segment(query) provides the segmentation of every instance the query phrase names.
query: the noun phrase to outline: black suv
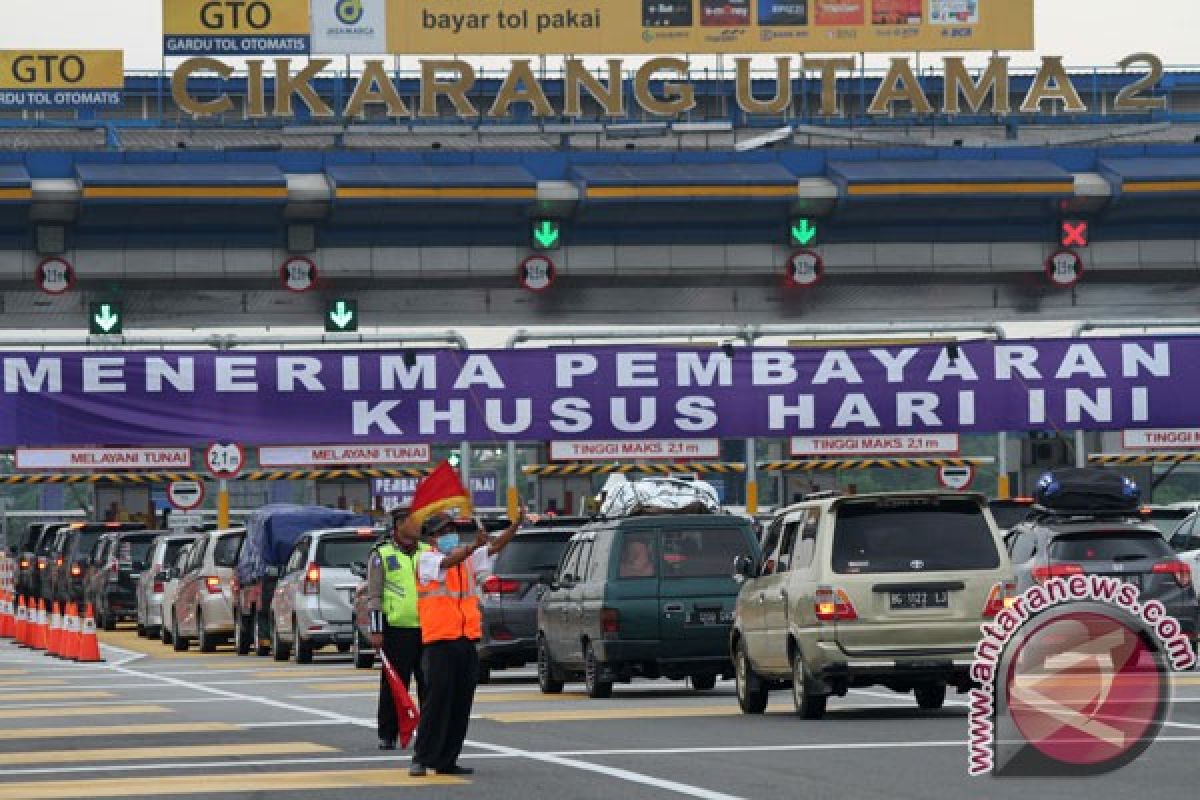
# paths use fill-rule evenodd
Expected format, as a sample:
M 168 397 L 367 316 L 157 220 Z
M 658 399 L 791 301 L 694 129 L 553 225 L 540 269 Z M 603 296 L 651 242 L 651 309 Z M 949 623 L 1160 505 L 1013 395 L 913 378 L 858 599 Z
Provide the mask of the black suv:
M 137 587 L 143 571 L 149 567 L 155 539 L 167 531 L 117 531 L 105 533 L 97 540 L 84 572 L 83 593 L 85 601 L 94 606 L 97 624 L 105 630 L 114 630 L 117 622 L 122 620 L 137 621 Z
M 538 583 L 548 583 L 555 573 L 571 537 L 588 522 L 588 518 L 548 517 L 522 527 L 512 541 L 498 556 L 491 575 L 482 582 L 482 601 L 483 637 L 478 646 L 481 682 L 488 682 L 491 670 L 521 667 L 537 660 L 537 611 L 540 592 Z
M 80 602 L 84 601 L 84 582 L 85 572 L 91 565 L 95 546 L 102 534 L 119 531 L 144 530 L 146 526 L 142 523 L 110 522 L 94 523 L 70 523 L 58 535 L 49 554 L 51 561 L 47 569 L 49 576 L 49 592 L 43 585 L 43 594 L 48 602 L 56 600 L 64 604 L 71 601 Z
M 1137 512 L 1054 513 L 1037 510 L 1025 521 L 1015 526 L 1005 539 L 1013 565 L 1019 592 L 1051 578 L 1063 578 L 1078 574 L 1110 575 L 1138 586 L 1143 601 L 1157 599 L 1180 624 L 1185 634 L 1195 642 L 1200 612 L 1190 567 L 1178 558 L 1157 527 L 1143 520 Z

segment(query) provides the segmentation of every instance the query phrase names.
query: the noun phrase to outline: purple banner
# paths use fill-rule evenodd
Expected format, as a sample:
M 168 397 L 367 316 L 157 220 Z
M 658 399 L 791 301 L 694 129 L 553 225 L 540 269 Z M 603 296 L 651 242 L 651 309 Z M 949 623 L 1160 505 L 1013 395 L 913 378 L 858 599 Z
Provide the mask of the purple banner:
M 1081 428 L 1093 430 L 1197 425 L 1195 398 L 1200 391 L 1200 338 L 1146 337 L 1129 339 L 1011 341 L 838 349 L 736 349 L 731 357 L 719 350 L 635 346 L 485 351 L 377 351 L 4 353 L 0 445 L 160 445 L 234 441 L 250 444 L 298 444 L 650 438 L 858 433 L 983 432 Z

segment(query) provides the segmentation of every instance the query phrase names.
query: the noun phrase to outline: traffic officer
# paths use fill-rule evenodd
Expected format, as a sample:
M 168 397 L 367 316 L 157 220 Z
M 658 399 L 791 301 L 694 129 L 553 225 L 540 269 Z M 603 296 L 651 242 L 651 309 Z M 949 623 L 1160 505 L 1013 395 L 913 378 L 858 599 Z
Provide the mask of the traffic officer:
M 418 554 L 418 602 L 423 644 L 422 665 L 425 681 L 421 704 L 421 715 L 409 775 L 423 777 L 431 768 L 441 775 L 467 775 L 474 771 L 456 764 L 466 736 L 479 672 L 476 644 L 481 637 L 481 614 L 476 588 L 476 575 L 492 570 L 496 557 L 512 539 L 523 519 L 521 515 L 498 537 L 489 543 L 488 533 L 476 518 L 476 535 L 469 544 L 459 545 L 454 520 L 442 513 L 427 519 L 422 528 L 423 538 L 437 547 Z
M 415 674 L 419 700 L 425 697 L 424 681 L 420 663 L 422 645 L 417 600 L 417 559 L 420 553 L 430 549 L 429 545 L 419 542 L 420 526 L 410 521 L 405 509 L 397 509 L 392 512 L 391 536 L 381 541 L 370 554 L 367 575 L 371 642 L 376 651 L 384 653 L 408 689 Z M 386 674 L 381 672 L 377 717 L 377 727 L 380 750 L 395 750 L 398 733 L 398 722 L 395 704 Z

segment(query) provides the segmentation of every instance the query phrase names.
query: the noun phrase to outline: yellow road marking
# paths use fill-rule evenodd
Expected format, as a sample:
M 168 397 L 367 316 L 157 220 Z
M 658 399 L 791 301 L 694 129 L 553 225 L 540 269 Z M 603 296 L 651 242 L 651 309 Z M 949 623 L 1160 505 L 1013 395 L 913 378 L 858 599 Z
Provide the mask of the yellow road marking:
M 60 686 L 67 685 L 67 681 L 60 679 L 8 679 L 0 680 L 0 687 L 53 686 Z
M 0 704 L 11 700 L 82 700 L 109 699 L 115 697 L 113 693 L 101 691 L 42 691 L 38 692 L 15 693 L 8 695 L 0 695 Z
M 115 736 L 122 735 L 139 735 L 143 736 L 171 734 L 229 732 L 245 730 L 237 725 L 218 722 L 206 723 L 174 723 L 107 726 L 33 728 L 10 728 L 0 727 L 0 740 L 42 739 Z
M 727 705 L 717 706 L 640 707 L 595 709 L 509 712 L 496 712 L 483 715 L 484 719 L 505 723 L 556 722 L 611 720 L 727 716 L 735 716 L 738 712 L 736 707 Z
M 257 773 L 253 774 L 187 776 L 159 776 L 142 778 L 94 779 L 0 784 L 0 800 L 47 800 L 59 798 L 90 798 L 173 795 L 294 791 L 391 787 L 413 787 L 467 785 L 467 781 L 452 776 L 410 777 L 402 769 L 366 770 Z
M 304 688 L 322 692 L 336 692 L 377 689 L 380 679 L 376 676 L 375 678 L 359 682 L 336 682 L 313 684 L 306 684 Z M 313 676 L 305 676 L 310 678 Z
M 111 705 L 109 706 L 89 706 L 74 708 L 69 707 L 51 708 L 18 708 L 0 709 L 0 719 L 9 719 L 35 717 L 55 718 L 63 717 L 98 716 L 168 713 L 172 710 L 165 707 L 152 705 Z
M 500 692 L 476 693 L 474 703 L 501 703 L 575 701 L 586 699 L 586 695 L 579 693 L 566 693 L 554 695 L 547 695 L 535 691 L 531 692 Z
M 28 674 L 28 671 L 23 669 L 0 669 L 0 675 L 7 676 L 20 675 L 24 675 Z
M 336 748 L 314 743 L 302 742 L 272 742 L 257 744 L 211 745 L 133 748 L 83 749 L 0 754 L 0 765 L 39 764 L 61 764 L 91 762 L 115 762 L 190 758 L 309 754 L 339 752 Z

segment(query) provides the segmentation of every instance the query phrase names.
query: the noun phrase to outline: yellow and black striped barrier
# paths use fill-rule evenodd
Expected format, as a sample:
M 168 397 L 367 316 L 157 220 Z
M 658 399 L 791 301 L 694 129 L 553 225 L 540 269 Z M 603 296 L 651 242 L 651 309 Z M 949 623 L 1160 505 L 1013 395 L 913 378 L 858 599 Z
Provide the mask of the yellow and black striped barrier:
M 533 476 L 579 476 L 613 474 L 635 474 L 668 475 L 682 473 L 715 474 L 739 474 L 745 472 L 745 465 L 740 463 L 726 462 L 690 462 L 688 463 L 651 464 L 609 463 L 574 463 L 527 465 L 522 468 L 525 475 Z
M 1160 452 L 1156 453 L 1124 454 L 1089 454 L 1088 463 L 1094 466 L 1128 466 L 1200 462 L 1200 452 Z
M 203 481 L 211 479 L 207 474 L 196 472 L 108 472 L 104 473 L 28 473 L 0 475 L 0 485 L 59 484 L 103 484 L 136 485 L 165 484 L 180 481 Z M 365 480 L 377 478 L 425 477 L 433 467 L 395 468 L 327 469 L 293 470 L 255 470 L 241 474 L 237 480 L 254 481 L 305 480 Z
M 768 472 L 854 470 L 879 469 L 918 469 L 973 466 L 978 467 L 994 463 L 994 459 L 983 457 L 977 458 L 904 458 L 812 459 L 759 462 L 758 469 Z

